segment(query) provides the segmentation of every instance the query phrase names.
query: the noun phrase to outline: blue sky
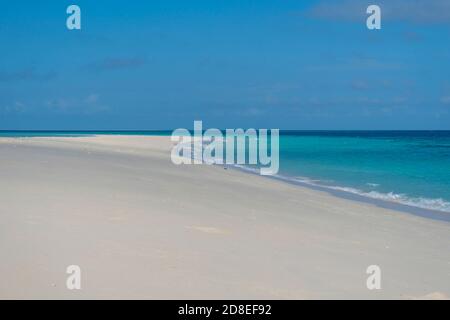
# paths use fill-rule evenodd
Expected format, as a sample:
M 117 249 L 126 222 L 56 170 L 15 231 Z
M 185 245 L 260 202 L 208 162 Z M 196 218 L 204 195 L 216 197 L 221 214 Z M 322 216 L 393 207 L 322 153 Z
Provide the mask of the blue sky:
M 347 0 L 290 1 L 247 0 L 171 1 L 80 1 L 18 1 L 2 2 L 0 13 L 0 129 L 47 129 L 122 130 L 191 128 L 194 120 L 203 120 L 205 127 L 233 128 L 240 127 L 295 129 L 450 129 L 450 0 L 401 0 L 379 1 Z M 371 31 L 366 28 L 367 4 L 379 4 L 382 9 L 382 30 Z M 69 31 L 66 27 L 66 8 L 71 4 L 79 5 L 82 12 L 82 30 Z

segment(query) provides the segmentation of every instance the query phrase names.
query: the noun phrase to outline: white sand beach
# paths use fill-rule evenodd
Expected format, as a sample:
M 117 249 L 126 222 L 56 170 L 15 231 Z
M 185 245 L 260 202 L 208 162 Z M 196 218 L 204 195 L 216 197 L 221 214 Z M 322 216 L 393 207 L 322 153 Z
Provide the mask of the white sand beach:
M 330 194 L 218 166 L 198 165 L 174 165 L 170 159 L 171 142 L 168 137 L 114 136 L 95 136 L 91 137 L 17 138 L 0 138 L 0 299 L 120 299 L 388 299 L 448 299 L 450 295 L 450 223 L 438 221 L 335 197 Z M 368 290 L 366 286 L 366 267 L 377 264 L 382 270 L 380 290 Z M 66 285 L 68 265 L 79 265 L 82 271 L 81 290 L 67 290 Z

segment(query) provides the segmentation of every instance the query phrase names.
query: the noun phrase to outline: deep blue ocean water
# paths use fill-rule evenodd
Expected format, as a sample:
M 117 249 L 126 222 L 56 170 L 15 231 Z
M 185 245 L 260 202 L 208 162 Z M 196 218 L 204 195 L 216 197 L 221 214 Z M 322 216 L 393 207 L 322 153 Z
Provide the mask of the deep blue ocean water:
M 450 212 L 450 131 L 282 131 L 280 137 L 280 178 L 355 194 L 370 198 L 384 200 L 420 208 Z M 89 134 L 171 135 L 171 130 L 165 131 L 82 131 L 24 132 L 0 131 L 0 136 L 26 137 L 24 136 L 54 136 L 58 135 L 73 136 Z

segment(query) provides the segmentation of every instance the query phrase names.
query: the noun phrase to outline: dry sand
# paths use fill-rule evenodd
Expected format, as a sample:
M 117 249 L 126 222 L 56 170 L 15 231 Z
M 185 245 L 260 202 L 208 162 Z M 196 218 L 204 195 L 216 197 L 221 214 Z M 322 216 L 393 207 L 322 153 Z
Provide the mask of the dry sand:
M 75 299 L 123 298 L 154 299 L 229 299 L 312 299 L 347 298 L 370 299 L 448 299 L 450 295 L 450 223 L 442 222 L 335 197 L 329 194 L 234 170 L 225 170 L 219 166 L 175 166 L 170 160 L 170 142 L 168 137 L 98 136 L 77 138 L 2 138 L 0 144 L 0 299 L 50 298 Z M 368 290 L 366 286 L 366 267 L 377 264 L 382 269 L 381 290 Z M 66 285 L 68 265 L 80 265 L 82 290 L 67 290 Z

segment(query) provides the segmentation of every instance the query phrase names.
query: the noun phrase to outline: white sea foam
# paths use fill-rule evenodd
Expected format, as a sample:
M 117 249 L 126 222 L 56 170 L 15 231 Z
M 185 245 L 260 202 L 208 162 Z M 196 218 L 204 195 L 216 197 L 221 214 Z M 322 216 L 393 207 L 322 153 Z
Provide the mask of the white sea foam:
M 387 193 L 383 193 L 376 191 L 372 191 L 366 192 L 355 188 L 335 186 L 321 186 L 323 187 L 331 189 L 350 193 L 374 199 L 397 203 L 401 204 L 420 208 L 424 209 L 441 211 L 450 213 L 450 203 L 440 198 L 433 199 L 420 197 L 410 197 L 404 194 L 399 194 L 392 192 Z
M 290 177 L 281 175 L 277 175 L 276 178 L 287 181 L 300 183 L 322 188 L 327 189 L 350 193 L 365 197 L 389 202 L 396 203 L 428 210 L 433 210 L 450 213 L 450 202 L 443 200 L 445 199 L 437 198 L 433 199 L 420 197 L 411 197 L 404 194 L 398 194 L 393 192 L 385 193 L 374 191 L 367 192 L 355 188 L 329 185 L 323 183 L 323 181 L 311 179 L 307 177 Z M 257 172 L 257 169 L 255 169 L 243 166 L 233 166 L 249 172 Z M 377 185 L 372 187 L 379 186 Z

